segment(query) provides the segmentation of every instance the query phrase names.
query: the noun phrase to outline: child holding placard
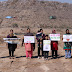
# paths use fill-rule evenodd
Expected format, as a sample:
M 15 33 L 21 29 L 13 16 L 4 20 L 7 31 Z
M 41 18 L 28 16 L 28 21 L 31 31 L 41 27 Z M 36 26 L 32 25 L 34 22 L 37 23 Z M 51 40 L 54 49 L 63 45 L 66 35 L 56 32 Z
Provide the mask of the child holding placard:
M 49 60 L 48 59 L 49 50 L 48 49 L 46 50 L 45 51 L 44 47 L 50 47 L 50 45 L 48 46 L 49 45 L 44 45 L 44 42 L 43 45 L 44 57 L 45 60 Z M 46 41 L 50 39 L 48 35 L 47 36 L 46 34 L 45 39 L 43 42 L 46 40 Z

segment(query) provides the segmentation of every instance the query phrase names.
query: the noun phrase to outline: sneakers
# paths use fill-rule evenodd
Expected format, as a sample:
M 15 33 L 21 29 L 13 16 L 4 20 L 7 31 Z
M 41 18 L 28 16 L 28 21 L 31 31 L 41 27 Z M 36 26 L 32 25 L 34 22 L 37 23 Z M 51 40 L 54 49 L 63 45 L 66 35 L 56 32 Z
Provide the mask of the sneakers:
M 40 57 L 37 58 L 40 59 Z
M 11 57 L 10 55 L 9 59 L 14 59 L 14 56 Z
M 44 57 L 41 58 L 44 59 Z
M 48 60 L 48 58 L 44 58 L 44 60 Z
M 31 59 L 31 57 L 27 57 L 30 59 Z
M 26 57 L 26 59 L 31 59 L 31 57 Z

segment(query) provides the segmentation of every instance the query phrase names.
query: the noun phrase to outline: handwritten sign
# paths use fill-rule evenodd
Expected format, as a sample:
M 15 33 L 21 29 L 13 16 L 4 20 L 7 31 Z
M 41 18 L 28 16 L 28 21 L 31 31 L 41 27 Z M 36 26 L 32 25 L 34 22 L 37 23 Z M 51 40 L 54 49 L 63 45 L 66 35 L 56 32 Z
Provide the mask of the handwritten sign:
M 51 41 L 60 41 L 60 34 L 50 34 L 50 37 Z
M 49 40 L 43 40 L 43 51 L 50 51 L 51 49 L 51 44 L 50 46 L 51 41 Z
M 63 42 L 72 42 L 72 35 L 63 35 Z
M 24 43 L 35 43 L 35 36 L 24 36 Z

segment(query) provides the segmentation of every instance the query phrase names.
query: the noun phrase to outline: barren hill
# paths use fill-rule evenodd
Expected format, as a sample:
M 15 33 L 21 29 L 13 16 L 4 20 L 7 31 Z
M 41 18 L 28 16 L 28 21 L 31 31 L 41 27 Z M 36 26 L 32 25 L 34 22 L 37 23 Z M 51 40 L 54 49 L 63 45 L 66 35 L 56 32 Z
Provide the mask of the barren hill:
M 72 21 L 72 4 L 64 3 L 57 2 L 45 1 L 29 0 L 9 0 L 9 1 L 1 3 L 0 4 L 0 27 L 19 27 L 23 28 L 28 27 L 37 27 L 41 28 L 39 27 L 48 28 L 72 28 L 72 23 L 71 25 Z M 15 18 L 8 19 L 4 18 L 7 16 L 11 16 Z M 48 18 L 51 16 L 56 16 L 56 19 L 52 19 Z

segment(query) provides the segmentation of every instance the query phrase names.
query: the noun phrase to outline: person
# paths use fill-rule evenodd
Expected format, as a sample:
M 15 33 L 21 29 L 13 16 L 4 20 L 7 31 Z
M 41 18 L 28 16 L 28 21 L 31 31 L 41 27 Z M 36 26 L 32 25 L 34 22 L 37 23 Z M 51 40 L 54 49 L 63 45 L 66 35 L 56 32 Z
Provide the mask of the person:
M 34 47 L 33 43 L 26 43 L 24 44 L 24 40 L 23 38 L 22 45 L 23 47 L 23 43 L 25 46 L 26 56 L 26 58 L 30 58 L 31 60 L 33 53 L 33 45 Z M 30 33 L 30 28 L 27 28 L 27 33 L 23 36 L 34 36 L 33 33 Z
M 44 41 L 45 37 L 45 34 L 43 33 L 43 29 L 40 29 L 40 31 L 42 34 L 42 38 Z
M 70 58 L 71 58 L 71 42 L 64 42 L 64 48 L 63 48 L 65 51 L 65 59 Z M 64 35 L 70 35 L 69 29 L 66 29 L 66 34 Z
M 42 38 L 42 33 L 40 31 L 39 29 L 36 35 L 36 37 L 37 43 L 39 39 Z
M 43 43 L 42 34 L 39 29 L 36 35 L 37 42 L 38 50 L 38 59 L 40 59 L 40 51 L 42 50 L 42 55 L 43 57 L 43 52 L 42 48 L 43 50 L 43 45 L 42 47 Z
M 55 54 L 55 58 L 57 58 L 57 54 L 58 46 L 58 41 L 51 41 L 51 44 L 52 56 L 54 59 L 54 52 Z M 56 34 L 56 30 L 52 30 L 52 34 Z
M 7 43 L 8 46 L 10 59 L 11 59 L 11 56 L 14 60 L 14 52 L 17 47 L 17 44 L 15 44 Z M 17 36 L 14 36 L 13 31 L 11 28 L 10 33 L 7 37 L 8 38 L 17 38 Z
M 44 51 L 44 59 L 47 60 L 48 60 L 49 51 Z M 49 36 L 47 34 L 45 37 L 45 40 L 50 40 Z
M 42 40 L 46 39 L 45 38 L 45 34 L 43 33 L 43 29 L 40 29 L 40 31 L 42 34 Z M 42 58 L 44 58 L 43 46 L 42 49 Z

